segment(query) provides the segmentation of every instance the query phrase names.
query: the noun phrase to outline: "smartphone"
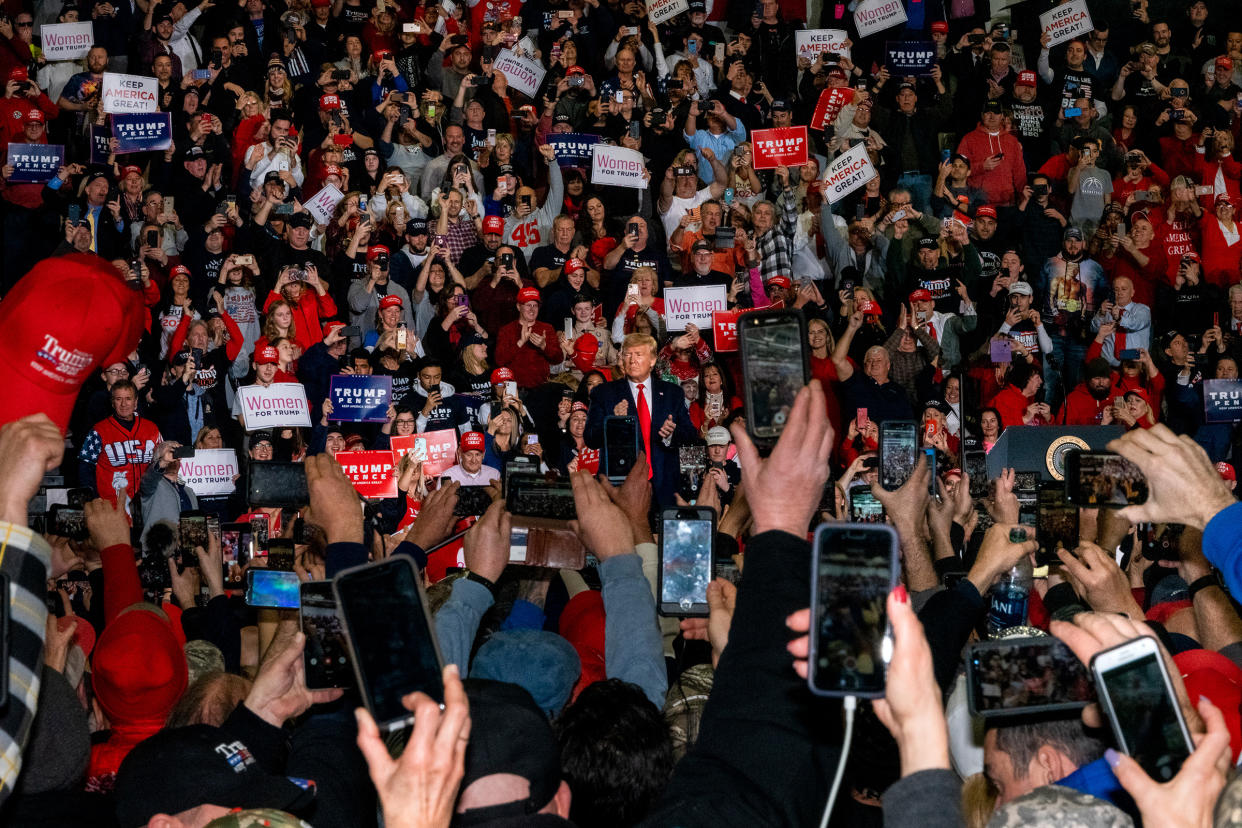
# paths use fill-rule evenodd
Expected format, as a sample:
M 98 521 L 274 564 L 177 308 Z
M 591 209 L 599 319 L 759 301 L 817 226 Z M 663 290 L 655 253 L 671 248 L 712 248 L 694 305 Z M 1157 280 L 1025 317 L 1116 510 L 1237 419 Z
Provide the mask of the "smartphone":
M 851 484 L 848 494 L 850 517 L 851 523 L 878 524 L 885 523 L 886 513 L 883 505 L 873 494 L 869 484 L 860 481 Z
M 635 120 L 630 122 L 627 132 L 629 137 L 636 139 L 640 138 L 642 125 L 640 121 Z
M 268 545 L 268 566 L 269 570 L 286 571 L 294 571 L 295 551 L 294 538 L 269 538 Z
M 1035 562 L 1036 567 L 1060 563 L 1056 552 L 1059 547 L 1071 552 L 1079 545 L 1079 507 L 1066 500 L 1063 486 L 1055 481 L 1040 485 L 1036 503 L 1038 547 Z
M 715 237 L 714 250 L 733 250 L 736 246 L 736 229 L 732 227 L 718 227 Z
M 64 504 L 54 504 L 49 511 L 51 530 L 52 534 L 75 541 L 86 541 L 90 535 L 85 524 L 84 509 L 71 507 Z
M 221 527 L 221 547 L 226 581 L 229 580 L 229 574 L 232 566 L 243 567 L 249 563 L 253 553 L 253 536 L 251 524 L 242 522 L 225 524 Z
M 1079 107 L 1069 107 L 1064 109 L 1064 117 L 1066 118 L 1079 117 L 1082 113 L 1082 109 Z
M 382 732 L 390 732 L 412 724 L 413 716 L 402 704 L 402 697 L 421 690 L 443 706 L 442 659 L 424 592 L 413 561 L 408 556 L 398 555 L 380 561 L 345 570 L 334 578 L 333 587 L 338 613 L 343 625 L 356 681 L 365 705 Z
M 331 581 L 311 581 L 300 584 L 300 625 L 305 638 L 303 658 L 306 684 L 309 689 L 325 689 L 351 687 L 354 681 L 348 655 L 348 647 L 343 626 L 336 612 L 336 603 Z
M 886 609 L 887 594 L 896 586 L 899 575 L 897 533 L 890 527 L 882 524 L 824 523 L 815 532 L 812 557 L 811 602 L 813 624 L 810 639 L 808 685 L 813 693 L 823 696 L 852 696 L 875 698 L 884 696 L 886 670 L 892 644 Z
M 248 484 L 248 501 L 251 506 L 273 506 L 298 509 L 309 504 L 309 499 L 304 464 L 295 462 L 261 461 L 251 463 Z
M 622 484 L 635 463 L 640 449 L 640 437 L 637 416 L 607 416 L 604 423 L 603 469 L 606 477 L 612 484 Z
M 893 492 L 900 488 L 909 478 L 918 459 L 917 427 L 913 421 L 888 420 L 880 424 L 879 450 L 882 487 Z
M 636 236 L 639 234 L 639 226 L 638 222 L 628 222 L 626 230 L 626 234 Z
M 1090 663 L 1100 704 L 1111 724 L 1118 746 L 1135 760 L 1157 783 L 1172 780 L 1189 754 L 1193 744 L 1157 643 L 1154 638 L 1143 636 L 1096 654 Z
M 1124 349 L 1118 354 L 1119 359 L 1136 361 L 1140 359 L 1140 354 L 1138 349 Z
M 1142 532 L 1143 546 L 1141 553 L 1147 560 L 1158 561 L 1162 560 L 1176 562 L 1180 560 L 1180 541 L 1186 526 L 1180 524 L 1143 524 Z
M 258 515 L 250 517 L 250 526 L 253 544 L 252 555 L 266 557 L 268 553 L 269 537 L 269 519 L 267 515 Z
M 486 142 L 487 146 L 492 147 L 496 146 L 496 130 L 493 128 L 488 128 L 486 136 Z
M 75 226 L 81 222 L 81 204 L 70 204 L 68 207 L 67 219 L 70 224 Z
M 145 234 L 146 247 L 154 248 L 159 246 L 159 231 L 154 229 L 148 229 Z
M 981 450 L 970 450 L 963 453 L 963 463 L 964 469 L 969 476 L 970 496 L 974 498 L 986 497 L 989 493 L 990 481 L 987 469 L 986 452 Z
M 1095 700 L 1095 692 L 1086 666 L 1056 637 L 1043 637 L 976 642 L 969 645 L 966 658 L 966 683 L 969 710 L 974 715 L 988 717 L 1040 714 L 1081 708 Z
M 456 504 L 454 508 L 454 515 L 458 517 L 480 516 L 488 509 L 492 502 L 487 486 L 461 486 L 458 490 Z
M 516 399 L 518 396 L 518 390 L 516 381 L 505 381 L 503 385 L 503 390 L 505 395 Z
M 739 348 L 741 353 L 746 424 L 750 435 L 761 444 L 772 446 L 782 433 L 797 394 L 810 379 L 805 317 L 797 310 L 781 309 L 748 313 L 739 318 Z
M 416 21 L 411 23 L 404 23 L 402 26 L 403 33 L 411 33 L 418 34 L 420 31 L 420 24 Z
M 995 364 L 1007 364 L 1012 363 L 1012 344 L 1010 340 L 1006 339 L 994 339 L 989 342 L 990 360 Z
M 724 61 L 725 49 L 725 44 L 722 42 L 717 42 L 714 46 L 714 61 L 718 63 Z
M 211 73 L 210 69 L 201 69 L 199 70 L 192 70 L 191 75 L 193 80 L 211 80 Z
M 1082 507 L 1101 508 L 1120 508 L 1145 502 L 1148 495 L 1148 487 L 1144 475 L 1138 467 L 1119 455 L 1108 452 L 1088 452 L 1076 451 L 1067 453 L 1065 457 L 1065 492 L 1069 501 Z
M 248 606 L 283 609 L 299 609 L 299 597 L 300 579 L 296 572 L 261 569 L 247 569 L 245 581 L 245 602 Z
M 707 507 L 666 508 L 661 515 L 659 554 L 659 597 L 658 610 L 661 615 L 679 617 L 704 617 L 708 615 L 707 588 L 713 577 L 713 569 L 715 530 L 715 510 Z
M 186 510 L 181 512 L 179 520 L 179 544 L 184 558 L 193 564 L 197 564 L 197 558 L 194 554 L 194 549 L 198 547 L 207 548 L 208 544 L 207 518 L 201 511 L 193 510 Z

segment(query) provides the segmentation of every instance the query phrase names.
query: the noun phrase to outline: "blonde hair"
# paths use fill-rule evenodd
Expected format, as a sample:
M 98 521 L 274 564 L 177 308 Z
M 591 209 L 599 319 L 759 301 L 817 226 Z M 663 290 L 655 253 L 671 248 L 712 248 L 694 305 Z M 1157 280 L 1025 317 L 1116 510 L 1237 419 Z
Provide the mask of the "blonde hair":
M 984 828 L 988 823 L 995 810 L 997 795 L 984 773 L 976 773 L 966 778 L 961 789 L 961 807 L 963 821 L 968 828 Z
M 656 339 L 649 335 L 641 333 L 632 333 L 625 336 L 622 343 L 622 351 L 633 348 L 637 348 L 645 346 L 649 348 L 653 358 L 658 354 L 658 345 Z

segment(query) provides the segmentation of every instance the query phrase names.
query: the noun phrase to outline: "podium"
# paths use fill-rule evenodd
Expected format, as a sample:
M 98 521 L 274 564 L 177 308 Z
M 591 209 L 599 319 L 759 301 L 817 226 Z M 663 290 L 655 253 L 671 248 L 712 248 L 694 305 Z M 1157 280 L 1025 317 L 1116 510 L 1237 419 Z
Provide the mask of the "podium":
M 1064 479 L 1064 455 L 1074 450 L 1105 451 L 1108 442 L 1124 434 L 1122 426 L 1014 426 L 1006 428 L 987 456 L 988 477 L 998 478 L 1005 467 L 1012 467 L 1018 472 L 1039 472 L 1041 482 L 1060 481 Z

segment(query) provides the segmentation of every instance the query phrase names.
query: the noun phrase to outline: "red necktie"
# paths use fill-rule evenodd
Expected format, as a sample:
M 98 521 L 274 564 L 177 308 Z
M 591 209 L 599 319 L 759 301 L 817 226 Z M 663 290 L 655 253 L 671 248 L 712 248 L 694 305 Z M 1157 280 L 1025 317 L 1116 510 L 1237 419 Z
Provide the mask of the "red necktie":
M 651 447 L 651 415 L 645 395 L 645 387 L 643 383 L 639 383 L 637 387 L 637 413 L 640 430 L 649 467 L 648 480 L 653 478 Z
M 1114 333 L 1114 356 L 1120 361 L 1122 351 L 1126 350 L 1126 333 L 1119 330 Z

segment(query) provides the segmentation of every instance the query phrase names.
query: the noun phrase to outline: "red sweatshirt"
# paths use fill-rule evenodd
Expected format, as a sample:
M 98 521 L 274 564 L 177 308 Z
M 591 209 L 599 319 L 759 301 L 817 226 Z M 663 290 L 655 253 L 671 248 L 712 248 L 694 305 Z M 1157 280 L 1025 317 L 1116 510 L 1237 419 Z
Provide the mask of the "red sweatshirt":
M 1003 132 L 993 136 L 980 126 L 964 136 L 958 148 L 958 152 L 970 159 L 971 173 L 968 179 L 969 185 L 983 190 L 990 205 L 1013 205 L 1016 196 L 1026 185 L 1027 174 L 1023 157 L 1023 149 L 1017 138 L 1011 134 Z M 991 170 L 984 169 L 988 159 L 999 154 L 1004 154 L 998 166 Z
M 1242 238 L 1230 244 L 1224 235 L 1215 212 L 1206 212 L 1200 220 L 1202 245 L 1201 249 L 1203 280 L 1224 290 L 1239 280 L 1239 264 L 1242 257 Z M 1242 232 L 1242 225 L 1235 220 L 1235 231 Z
M 298 303 L 292 305 L 293 318 L 296 342 L 304 352 L 323 338 L 322 332 L 321 319 L 331 318 L 337 314 L 337 307 L 329 294 L 318 295 L 314 289 L 307 285 L 303 287 L 303 291 Z M 265 314 L 273 303 L 284 298 L 280 293 L 271 290 L 264 304 Z
M 550 365 L 562 362 L 565 358 L 557 337 L 557 330 L 547 323 L 538 321 L 533 324 L 531 331 L 544 337 L 545 345 L 542 350 L 538 349 L 529 341 L 518 347 L 521 334 L 521 321 L 514 321 L 505 325 L 499 330 L 496 347 L 496 360 L 499 367 L 507 367 L 513 370 L 515 381 L 520 388 L 533 388 L 547 381 L 550 375 Z

